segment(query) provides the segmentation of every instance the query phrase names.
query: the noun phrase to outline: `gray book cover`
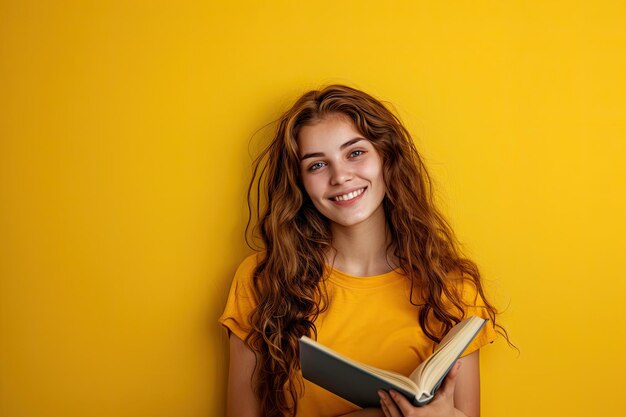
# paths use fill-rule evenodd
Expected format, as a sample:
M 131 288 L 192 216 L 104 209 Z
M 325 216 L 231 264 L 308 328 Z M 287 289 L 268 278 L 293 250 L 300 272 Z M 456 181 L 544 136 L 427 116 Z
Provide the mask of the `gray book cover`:
M 381 377 L 318 348 L 313 341 L 300 338 L 299 343 L 299 354 L 303 377 L 313 383 L 363 408 L 380 406 L 380 401 L 377 391 L 382 390 L 388 391 L 392 389 L 402 394 L 412 403 L 416 406 L 422 406 L 429 403 L 456 361 L 483 327 L 487 320 L 485 320 L 467 343 L 462 348 L 437 382 L 431 392 L 416 398 L 416 393 L 393 383 Z

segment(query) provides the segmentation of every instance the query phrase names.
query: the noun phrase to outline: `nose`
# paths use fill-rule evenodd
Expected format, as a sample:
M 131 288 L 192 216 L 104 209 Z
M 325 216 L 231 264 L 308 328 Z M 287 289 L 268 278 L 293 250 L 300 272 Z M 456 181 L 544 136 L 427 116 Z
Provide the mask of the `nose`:
M 349 181 L 353 178 L 353 174 L 350 168 L 347 164 L 343 163 L 335 163 L 331 168 L 331 174 L 330 181 L 331 185 L 341 185 L 346 182 Z

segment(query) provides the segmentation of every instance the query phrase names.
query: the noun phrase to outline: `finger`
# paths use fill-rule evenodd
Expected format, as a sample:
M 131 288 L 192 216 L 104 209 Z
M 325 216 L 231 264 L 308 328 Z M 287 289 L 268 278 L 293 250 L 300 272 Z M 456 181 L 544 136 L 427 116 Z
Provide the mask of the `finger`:
M 379 400 L 380 406 L 381 409 L 385 417 L 389 417 L 385 409 L 385 407 L 382 400 Z
M 391 390 L 390 393 L 392 399 L 399 409 L 403 416 L 412 415 L 416 415 L 410 413 L 414 413 L 419 410 L 414 406 L 401 394 L 395 391 Z
M 462 362 L 460 359 L 458 359 L 453 366 L 449 375 L 453 377 L 453 378 L 456 377 L 461 366 Z
M 381 407 L 383 411 L 387 417 L 403 417 L 400 411 L 397 407 L 395 403 L 388 393 L 382 390 L 378 392 L 381 399 Z
M 386 417 L 391 417 L 388 410 L 386 403 L 384 399 L 384 395 L 382 390 L 380 390 L 376 393 L 378 393 L 380 400 L 380 405 L 382 410 Z
M 380 402 L 381 408 L 385 416 L 386 417 L 392 417 L 389 413 L 388 409 L 383 400 L 380 400 Z
M 457 360 L 457 361 L 453 366 L 451 370 L 446 377 L 443 383 L 439 393 L 440 396 L 453 397 L 455 389 L 456 381 L 461 364 L 461 360 Z

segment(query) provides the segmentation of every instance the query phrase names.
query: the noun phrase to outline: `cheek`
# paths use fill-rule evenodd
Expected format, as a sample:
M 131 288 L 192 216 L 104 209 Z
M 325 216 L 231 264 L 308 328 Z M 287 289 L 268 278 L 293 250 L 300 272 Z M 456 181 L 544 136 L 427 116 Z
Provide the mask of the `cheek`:
M 367 176 L 370 180 L 375 181 L 383 181 L 383 169 L 382 162 L 380 158 L 376 158 L 369 161 L 363 168 L 363 174 Z
M 321 191 L 320 182 L 315 180 L 317 179 L 309 175 L 310 176 L 303 176 L 302 181 L 305 191 L 311 199 L 315 199 L 315 197 L 319 195 Z

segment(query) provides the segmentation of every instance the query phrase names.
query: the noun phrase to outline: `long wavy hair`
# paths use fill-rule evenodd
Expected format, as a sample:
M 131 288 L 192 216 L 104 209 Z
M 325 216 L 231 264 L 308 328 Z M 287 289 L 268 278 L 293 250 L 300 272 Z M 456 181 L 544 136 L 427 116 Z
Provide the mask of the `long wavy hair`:
M 262 240 L 263 253 L 253 273 L 253 287 L 258 304 L 249 317 L 252 329 L 244 341 L 256 353 L 257 359 L 253 383 L 264 417 L 295 416 L 304 385 L 299 376 L 298 339 L 304 335 L 317 337 L 315 319 L 327 308 L 328 300 L 325 288 L 325 255 L 333 248 L 329 221 L 314 207 L 301 182 L 297 140 L 300 129 L 335 114 L 347 116 L 362 135 L 369 140 L 381 156 L 386 190 L 383 202 L 387 225 L 392 241 L 390 248 L 397 259 L 402 272 L 411 282 L 410 302 L 417 306 L 416 318 L 425 335 L 435 343 L 464 316 L 464 306 L 461 296 L 450 283 L 450 274 L 455 272 L 472 281 L 483 300 L 493 325 L 506 336 L 504 329 L 496 323 L 496 310 L 486 299 L 477 265 L 462 255 L 451 227 L 434 205 L 431 179 L 409 133 L 397 117 L 383 103 L 362 91 L 344 85 L 331 85 L 319 90 L 309 91 L 300 97 L 291 108 L 280 117 L 273 140 L 254 161 L 252 178 L 248 191 L 249 219 L 245 234 L 248 244 L 250 227 L 257 218 L 253 234 Z

